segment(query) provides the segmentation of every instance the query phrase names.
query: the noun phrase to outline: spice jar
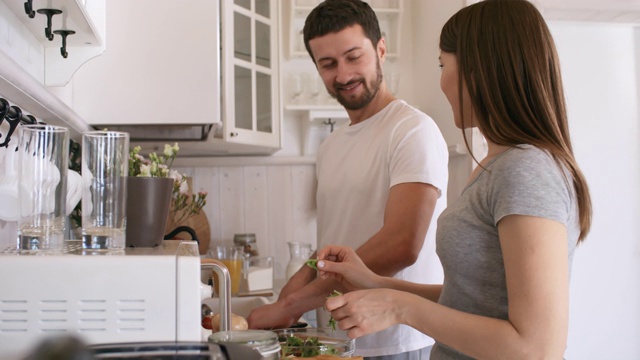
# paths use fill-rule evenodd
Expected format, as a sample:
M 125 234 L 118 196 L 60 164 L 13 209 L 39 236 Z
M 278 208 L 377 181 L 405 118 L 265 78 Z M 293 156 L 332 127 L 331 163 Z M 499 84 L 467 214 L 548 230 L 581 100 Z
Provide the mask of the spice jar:
M 233 239 L 235 246 L 244 246 L 244 252 L 246 257 L 255 257 L 259 256 L 258 247 L 257 248 L 256 238 L 255 234 L 251 233 L 244 234 L 235 234 Z

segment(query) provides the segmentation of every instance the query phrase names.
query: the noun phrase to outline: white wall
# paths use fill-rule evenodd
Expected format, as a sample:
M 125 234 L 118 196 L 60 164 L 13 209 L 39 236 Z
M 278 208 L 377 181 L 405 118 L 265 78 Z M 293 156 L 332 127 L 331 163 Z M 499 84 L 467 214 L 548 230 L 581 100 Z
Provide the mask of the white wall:
M 575 154 L 590 185 L 594 211 L 592 230 L 584 244 L 579 246 L 575 256 L 571 286 L 570 329 L 567 359 L 640 359 L 640 215 L 640 131 L 638 78 L 640 41 L 639 30 L 622 26 L 555 23 L 551 26 L 560 56 Z

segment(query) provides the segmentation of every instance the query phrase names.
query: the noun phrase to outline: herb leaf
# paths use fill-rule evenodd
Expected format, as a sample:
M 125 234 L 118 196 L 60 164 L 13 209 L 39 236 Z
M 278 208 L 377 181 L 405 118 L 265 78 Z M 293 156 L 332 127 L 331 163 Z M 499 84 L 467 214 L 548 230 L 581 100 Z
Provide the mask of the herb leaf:
M 336 330 L 336 326 L 337 324 L 336 320 L 331 316 L 330 317 L 327 326 L 331 328 L 332 330 Z M 344 295 L 339 291 L 335 290 L 326 298 L 329 298 Z
M 317 264 L 318 259 L 310 259 L 306 261 L 306 265 L 318 271 Z

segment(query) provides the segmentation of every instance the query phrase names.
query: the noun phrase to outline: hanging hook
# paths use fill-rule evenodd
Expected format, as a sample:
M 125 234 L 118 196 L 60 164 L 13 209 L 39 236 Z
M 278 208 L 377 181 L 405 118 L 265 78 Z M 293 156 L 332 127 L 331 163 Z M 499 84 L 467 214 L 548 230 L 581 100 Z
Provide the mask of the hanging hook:
M 11 139 L 11 135 L 12 135 L 19 124 L 21 120 L 20 120 L 22 116 L 22 112 L 20 108 L 16 106 L 11 106 L 11 108 L 16 112 L 15 116 L 8 115 L 8 112 L 5 117 L 7 121 L 9 124 L 10 128 L 3 143 L 1 145 L 0 143 L 0 147 L 4 147 L 8 148 L 9 143 Z
M 55 30 L 54 33 L 60 35 L 62 38 L 62 47 L 60 48 L 61 54 L 63 58 L 67 58 L 68 54 L 66 50 L 67 45 L 66 40 L 68 35 L 72 35 L 76 32 L 72 30 Z
M 328 118 L 327 121 L 324 121 L 323 124 L 331 126 L 330 127 L 330 132 L 332 133 L 334 130 L 334 126 L 336 123 L 336 121 L 335 121 L 330 118 Z
M 0 125 L 1 125 L 8 113 L 10 109 L 10 106 L 7 100 L 0 98 L 0 104 L 2 104 L 2 108 L 0 108 Z M 0 134 L 0 138 L 2 135 L 3 134 Z
M 24 3 L 24 6 L 25 12 L 28 16 L 30 18 L 34 18 L 35 16 L 35 12 L 33 9 L 32 0 L 28 0 L 28 1 Z
M 38 124 L 38 123 L 35 117 L 31 115 L 25 115 L 22 121 L 26 124 L 33 125 Z
M 61 14 L 62 12 L 61 10 L 55 9 L 38 9 L 37 12 L 41 14 L 43 14 L 47 16 L 47 26 L 45 29 L 45 35 L 48 40 L 51 41 L 53 40 L 54 36 L 51 30 L 52 26 L 52 19 L 53 15 Z

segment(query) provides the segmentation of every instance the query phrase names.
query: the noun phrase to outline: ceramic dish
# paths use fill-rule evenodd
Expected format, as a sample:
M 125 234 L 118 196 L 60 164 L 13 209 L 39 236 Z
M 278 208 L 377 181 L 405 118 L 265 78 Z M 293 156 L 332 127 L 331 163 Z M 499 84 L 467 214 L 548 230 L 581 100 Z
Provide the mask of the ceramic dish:
M 349 339 L 344 331 L 327 328 L 290 328 L 286 329 L 274 330 L 278 336 L 281 348 L 281 356 L 284 360 L 288 357 L 312 357 L 317 355 L 326 354 L 347 357 L 351 356 L 355 350 L 355 339 Z

